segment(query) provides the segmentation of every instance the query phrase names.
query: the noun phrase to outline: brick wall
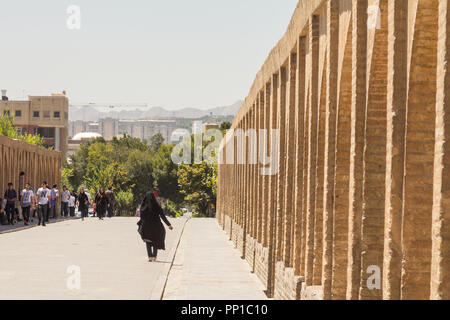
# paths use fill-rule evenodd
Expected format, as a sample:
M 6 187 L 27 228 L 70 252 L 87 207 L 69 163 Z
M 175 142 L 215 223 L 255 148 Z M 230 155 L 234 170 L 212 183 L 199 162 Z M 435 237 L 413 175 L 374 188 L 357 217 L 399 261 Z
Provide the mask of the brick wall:
M 0 135 L 0 191 L 3 196 L 9 182 L 13 183 L 17 192 L 19 190 L 20 174 L 23 173 L 22 186 L 23 188 L 28 181 L 36 191 L 40 186 L 43 180 L 47 181 L 49 185 L 57 184 L 60 185 L 61 177 L 61 168 L 62 166 L 61 153 L 56 151 L 52 151 L 32 145 L 26 143 L 18 140 L 13 140 Z
M 266 287 L 268 296 L 283 299 L 450 299 L 450 173 L 445 169 L 450 167 L 450 72 L 447 66 L 450 58 L 450 10 L 448 1 L 428 0 L 300 0 L 285 34 L 272 51 L 259 72 L 243 105 L 234 119 L 232 129 L 256 129 L 258 154 L 269 154 L 277 147 L 279 164 L 277 173 L 270 175 L 262 175 L 265 164 L 227 162 L 219 164 L 218 203 L 226 229 L 232 230 L 234 242 Z M 241 156 L 248 161 L 253 150 L 249 145 L 237 147 L 236 137 L 229 135 L 221 142 L 221 152 L 225 155 L 234 150 L 234 160 Z M 264 133 L 259 129 L 278 130 L 280 140 L 263 147 Z

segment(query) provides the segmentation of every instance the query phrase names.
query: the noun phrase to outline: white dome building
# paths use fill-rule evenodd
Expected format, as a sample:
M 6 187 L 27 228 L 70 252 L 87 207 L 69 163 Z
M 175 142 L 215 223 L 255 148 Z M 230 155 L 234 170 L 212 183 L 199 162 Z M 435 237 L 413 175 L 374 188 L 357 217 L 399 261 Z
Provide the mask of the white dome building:
M 89 141 L 90 140 L 102 137 L 102 135 L 98 133 L 90 132 L 83 132 L 75 135 L 73 138 L 69 139 L 68 144 L 68 150 L 67 155 L 69 163 L 70 161 L 69 157 L 75 154 L 78 149 L 80 148 L 81 144 Z
M 84 141 L 92 139 L 94 139 L 102 137 L 102 135 L 98 133 L 90 132 L 83 132 L 75 135 L 71 140 L 74 141 Z

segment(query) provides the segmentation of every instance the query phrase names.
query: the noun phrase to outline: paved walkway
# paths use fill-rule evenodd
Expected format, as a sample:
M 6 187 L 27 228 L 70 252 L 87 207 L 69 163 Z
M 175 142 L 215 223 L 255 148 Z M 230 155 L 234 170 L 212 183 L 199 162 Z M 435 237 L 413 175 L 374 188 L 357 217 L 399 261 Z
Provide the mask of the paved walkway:
M 174 264 L 170 272 L 163 298 L 167 300 L 263 300 L 268 298 L 263 291 L 263 285 L 255 275 L 250 273 L 250 268 L 246 262 L 240 258 L 239 254 L 227 237 L 224 231 L 220 229 L 216 219 L 190 219 L 186 225 L 175 257 Z
M 50 224 L 45 227 L 37 227 L 10 233 L 0 234 L 0 300 L 11 299 L 61 299 L 65 300 L 76 299 L 99 300 L 120 299 L 133 299 L 146 300 L 152 298 L 154 290 L 163 290 L 158 285 L 160 277 L 166 278 L 164 271 L 171 262 L 170 251 L 178 242 L 185 219 L 171 220 L 176 230 L 167 232 L 167 251 L 160 252 L 158 263 L 148 263 L 145 245 L 137 232 L 137 218 L 116 218 L 100 221 L 96 218 L 90 218 L 84 221 L 73 220 Z M 70 290 L 66 283 L 73 284 L 73 274 L 67 273 L 74 270 L 71 266 L 80 267 L 81 290 Z

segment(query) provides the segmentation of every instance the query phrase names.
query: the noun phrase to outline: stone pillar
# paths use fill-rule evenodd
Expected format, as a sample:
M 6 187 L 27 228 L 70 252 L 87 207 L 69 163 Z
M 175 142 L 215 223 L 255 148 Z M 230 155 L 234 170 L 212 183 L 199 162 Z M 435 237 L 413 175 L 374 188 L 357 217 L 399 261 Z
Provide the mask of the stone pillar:
M 237 157 L 238 150 L 238 146 L 236 139 L 237 140 L 234 136 L 232 137 L 233 141 L 232 148 L 234 149 L 234 153 L 233 155 L 234 159 L 233 166 L 233 199 L 237 199 L 233 202 L 233 213 L 232 213 L 230 237 L 236 247 L 236 243 L 235 240 L 236 236 L 234 230 L 238 208 L 238 169 L 239 165 L 238 164 L 238 155 Z M 239 129 L 239 123 L 238 123 L 235 128 L 235 129 Z
M 302 235 L 303 231 L 302 227 L 303 215 L 303 199 L 302 195 L 303 189 L 303 184 L 304 150 L 304 126 L 305 104 L 305 85 L 306 49 L 306 37 L 299 37 L 297 53 L 297 71 L 295 121 L 295 145 L 296 149 L 295 174 L 295 200 L 294 235 L 294 241 L 293 246 L 294 250 L 293 255 L 293 263 L 295 275 L 299 276 L 302 275 L 302 265 L 304 264 L 302 261 Z
M 342 63 L 339 69 L 338 98 L 336 137 L 335 182 L 334 193 L 333 238 L 333 262 L 332 285 L 332 299 L 342 300 L 346 298 L 347 276 L 348 240 L 349 187 L 350 159 L 351 117 L 352 73 L 352 25 L 353 21 L 352 14 L 352 1 L 340 1 L 340 15 L 341 25 L 340 34 L 343 35 L 339 43 L 339 54 L 342 58 Z
M 359 296 L 361 269 L 361 234 L 363 179 L 363 156 L 365 144 L 366 99 L 367 55 L 367 16 L 368 4 L 367 0 L 359 0 L 353 2 L 352 12 L 353 26 L 352 35 L 352 94 L 351 117 L 351 137 L 350 160 L 349 203 L 349 240 L 347 282 L 347 300 L 357 300 Z
M 276 225 L 277 207 L 276 203 L 277 199 L 277 175 L 273 175 L 268 178 L 270 179 L 269 198 L 269 237 L 270 241 L 269 246 L 269 271 L 268 280 L 269 284 L 268 291 L 268 296 L 273 298 L 274 292 L 275 274 L 276 252 Z M 279 73 L 272 75 L 271 84 L 270 115 L 270 129 L 277 129 L 278 90 L 279 82 Z M 269 147 L 270 152 L 274 146 L 273 146 L 271 140 Z
M 448 199 L 450 199 L 450 149 L 448 144 L 450 141 L 450 120 L 449 116 L 450 106 L 450 83 L 448 65 L 450 57 L 450 10 L 449 1 L 439 1 L 439 8 L 438 59 L 437 82 L 436 130 L 435 139 L 434 185 L 432 244 L 431 292 L 430 298 L 437 300 L 450 300 L 450 208 Z
M 264 248 L 268 247 L 270 242 L 269 225 L 270 216 L 272 215 L 270 208 L 270 185 L 271 177 L 267 175 L 262 176 L 263 182 L 263 206 L 262 210 L 263 214 L 263 224 L 262 237 L 263 239 L 262 244 Z M 269 149 L 270 139 L 271 117 L 270 119 L 271 103 L 271 81 L 265 85 L 265 93 L 264 116 L 264 128 L 263 128 L 266 132 L 266 138 L 264 142 L 264 156 L 266 156 Z
M 248 209 L 249 217 L 247 220 L 248 226 L 247 230 L 246 243 L 246 252 L 245 256 L 253 272 L 254 262 L 254 250 L 252 246 L 255 232 L 256 228 L 256 199 L 257 195 L 255 193 L 255 171 L 253 163 L 252 164 L 253 148 L 254 148 L 251 134 L 250 134 L 254 127 L 254 116 L 256 108 L 257 108 L 258 102 L 255 102 L 252 106 L 247 115 L 248 118 L 246 128 L 244 133 L 245 135 L 245 142 L 247 153 L 246 162 L 246 166 L 248 173 L 247 190 L 246 195 L 248 203 Z
M 322 286 L 323 247 L 323 212 L 324 200 L 323 196 L 324 184 L 324 167 L 325 139 L 326 106 L 327 96 L 327 36 L 326 38 L 328 21 L 326 6 L 320 11 L 319 24 L 319 32 L 320 36 L 319 45 L 318 78 L 318 108 L 317 131 L 317 162 L 316 179 L 315 202 L 314 240 L 313 282 L 313 286 Z
M 426 1 L 409 1 L 409 19 L 415 19 L 410 22 L 408 41 L 409 39 L 408 68 L 409 73 L 408 84 L 405 147 L 405 162 L 403 211 L 402 228 L 402 243 L 403 247 L 401 297 L 403 299 L 428 299 L 430 295 L 431 267 L 431 254 L 432 242 L 431 238 L 432 222 L 431 215 L 433 204 L 433 176 L 435 137 L 436 107 L 437 42 L 438 28 L 438 0 L 428 0 Z
M 338 61 L 338 51 L 333 49 L 339 47 L 339 0 L 328 0 L 327 5 L 327 93 L 325 131 L 324 170 L 324 192 L 323 197 L 324 201 L 323 228 L 323 258 L 322 279 L 324 300 L 331 300 L 331 287 L 333 259 L 332 251 L 333 247 L 333 234 L 334 190 L 335 167 L 336 123 L 337 95 Z
M 305 75 L 304 88 L 305 93 L 304 98 L 303 131 L 302 135 L 303 145 L 303 163 L 302 174 L 303 178 L 301 196 L 302 200 L 301 227 L 302 232 L 301 235 L 301 267 L 300 274 L 306 278 L 306 260 L 307 248 L 306 250 L 307 242 L 307 224 L 308 192 L 308 182 L 309 174 L 308 176 L 309 142 L 310 100 L 310 75 L 308 75 L 308 51 L 310 50 L 309 45 L 310 42 L 308 37 L 305 37 L 305 66 L 304 71 Z
M 318 78 L 319 34 L 319 17 L 315 15 L 310 17 L 309 28 L 309 66 L 308 75 L 310 79 L 309 100 L 309 118 L 308 129 L 309 133 L 308 146 L 308 162 L 307 173 L 308 177 L 307 186 L 307 204 L 306 227 L 306 255 L 305 266 L 306 264 L 305 281 L 307 286 L 312 286 L 313 282 L 314 240 L 315 205 L 316 178 L 317 162 L 317 130 L 318 108 Z
M 276 214 L 277 217 L 276 222 L 276 262 L 282 261 L 283 243 L 283 219 L 285 211 L 284 204 L 284 182 L 286 151 L 286 142 L 285 138 L 286 130 L 285 122 L 286 104 L 286 93 L 287 73 L 286 66 L 281 66 L 279 73 L 279 80 L 277 89 L 278 91 L 277 116 L 277 127 L 279 131 L 280 138 L 279 149 L 279 170 L 277 176 L 277 194 L 276 203 L 277 207 Z
M 293 241 L 292 237 L 293 231 L 293 215 L 294 207 L 293 203 L 294 197 L 293 190 L 295 181 L 294 177 L 295 171 L 295 143 L 293 143 L 295 140 L 295 103 L 296 101 L 295 96 L 297 87 L 296 83 L 297 69 L 297 53 L 291 53 L 290 55 L 288 69 L 288 80 L 286 102 L 286 121 L 285 125 L 287 129 L 285 137 L 287 150 L 286 151 L 286 166 L 284 182 L 285 181 L 285 200 L 284 229 L 284 250 L 283 259 L 286 267 L 292 267 L 292 262 L 291 258 L 293 247 Z
M 255 154 L 257 159 L 256 172 L 258 178 L 257 189 L 256 191 L 258 195 L 257 207 L 258 223 L 258 230 L 256 239 L 259 244 L 263 244 L 264 230 L 264 225 L 265 221 L 263 212 L 264 208 L 265 199 L 267 198 L 267 194 L 264 193 L 264 177 L 261 173 L 262 166 L 259 160 L 259 154 L 264 150 L 262 146 L 259 143 L 261 136 L 260 131 L 264 126 L 265 100 L 265 84 L 259 94 L 259 105 L 257 111 L 257 123 L 256 128 L 257 138 L 255 143 L 257 143 L 257 149 Z
M 240 157 L 239 168 L 240 166 L 239 181 L 240 186 L 239 193 L 240 210 L 239 229 L 239 241 L 238 239 L 240 253 L 242 258 L 245 259 L 246 240 L 246 236 L 251 225 L 249 222 L 251 215 L 250 204 L 249 206 L 248 201 L 249 197 L 247 196 L 248 188 L 248 181 L 246 176 L 248 171 L 247 163 L 246 158 L 248 154 L 248 145 L 246 144 L 245 137 L 240 135 Z M 249 119 L 249 114 L 244 116 L 240 129 L 244 132 L 247 130 Z
M 382 272 L 383 262 L 384 231 L 385 188 L 386 174 L 386 123 L 388 47 L 388 0 L 380 0 L 379 4 L 380 12 L 380 30 L 375 27 L 368 28 L 368 59 L 367 64 L 368 68 L 367 85 L 367 113 L 365 135 L 363 194 L 361 249 L 361 280 L 359 298 L 363 300 L 378 300 L 382 298 L 382 290 L 368 287 L 368 279 L 375 273 L 370 267 L 376 266 Z
M 249 165 L 252 171 L 253 178 L 252 181 L 253 214 L 253 229 L 252 236 L 253 242 L 257 239 L 258 231 L 258 214 L 259 216 L 258 207 L 259 199 L 260 195 L 258 192 L 258 179 L 259 175 L 257 169 L 257 164 L 254 160 L 254 155 L 257 154 L 257 136 L 256 132 L 257 122 L 257 115 L 259 111 L 260 101 L 257 95 L 253 112 L 251 115 L 251 124 L 249 128 L 254 131 L 249 133 L 249 138 L 251 145 L 252 159 L 250 159 Z M 252 245 L 252 249 L 254 252 L 254 242 Z
M 387 104 L 387 137 L 386 188 L 385 231 L 383 277 L 383 298 L 396 300 L 400 299 L 401 263 L 402 256 L 401 237 L 401 232 L 403 205 L 403 187 L 405 136 L 406 110 L 407 58 L 407 32 L 408 10 L 408 0 L 390 0 L 388 4 L 388 81 Z

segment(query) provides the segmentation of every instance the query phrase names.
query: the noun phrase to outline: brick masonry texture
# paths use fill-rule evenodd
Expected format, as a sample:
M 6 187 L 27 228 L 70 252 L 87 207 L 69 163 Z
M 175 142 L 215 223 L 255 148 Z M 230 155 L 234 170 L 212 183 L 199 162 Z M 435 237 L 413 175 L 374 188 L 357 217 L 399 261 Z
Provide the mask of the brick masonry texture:
M 266 248 L 261 244 L 256 242 L 255 245 L 255 260 L 254 262 L 255 268 L 254 272 L 264 285 L 266 289 L 269 287 L 268 280 L 269 280 L 268 276 L 269 268 L 269 251 L 267 247 Z
M 245 247 L 245 260 L 247 261 L 250 266 L 252 272 L 254 272 L 255 268 L 255 246 L 256 240 L 249 236 L 246 236 Z
M 7 183 L 12 182 L 17 191 L 19 190 L 19 183 L 23 188 L 28 181 L 34 188 L 40 187 L 41 183 L 45 180 L 51 185 L 56 184 L 60 185 L 61 177 L 62 158 L 60 152 L 47 150 L 43 148 L 28 144 L 22 141 L 13 140 L 0 135 L 0 191 L 2 196 L 7 187 Z M 20 174 L 23 173 L 23 181 L 20 181 Z
M 450 71 L 448 67 L 450 56 L 450 0 L 300 0 L 285 34 L 271 52 L 257 75 L 247 98 L 233 121 L 233 129 L 256 129 L 258 141 L 263 139 L 258 129 L 278 129 L 280 134 L 279 147 L 279 171 L 273 176 L 261 176 L 262 164 L 220 164 L 218 176 L 218 220 L 266 287 L 268 296 L 277 299 L 333 299 L 340 300 L 405 299 L 450 299 L 450 171 L 450 116 Z M 247 160 L 252 148 L 239 142 L 229 134 L 221 143 L 221 154 L 242 152 Z M 274 146 L 270 144 L 265 147 L 257 146 L 257 152 L 269 154 Z

